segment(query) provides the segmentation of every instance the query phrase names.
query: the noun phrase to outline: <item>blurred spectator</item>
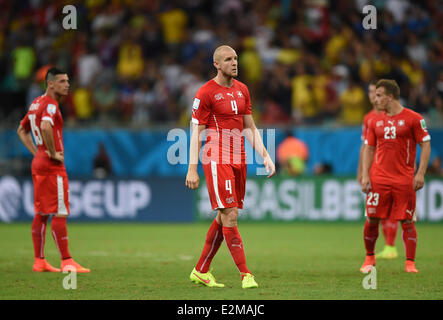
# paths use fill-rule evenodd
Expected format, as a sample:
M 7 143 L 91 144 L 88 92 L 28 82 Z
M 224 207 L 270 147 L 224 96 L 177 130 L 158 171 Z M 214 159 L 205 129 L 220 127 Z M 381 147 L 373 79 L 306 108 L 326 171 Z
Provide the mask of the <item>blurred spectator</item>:
M 286 138 L 281 142 L 277 148 L 277 161 L 279 168 L 280 173 L 292 176 L 296 176 L 304 173 L 306 165 L 306 162 L 309 156 L 309 151 L 307 145 L 302 141 L 296 138 L 292 133 L 293 132 L 288 132 Z
M 243 42 L 243 49 L 238 57 L 242 72 L 242 76 L 250 89 L 252 93 L 256 92 L 257 85 L 260 80 L 262 76 L 262 64 L 261 59 L 255 47 L 255 39 L 251 37 L 246 37 Z
M 404 22 L 406 14 L 407 11 L 411 4 L 407 1 L 401 0 L 386 0 L 384 4 L 384 8 L 388 10 L 390 12 L 397 23 L 400 23 Z
M 144 80 L 136 91 L 134 95 L 134 110 L 132 122 L 135 124 L 146 124 L 151 122 L 153 118 L 153 110 L 155 102 L 155 94 L 152 89 L 152 85 L 148 81 Z
M 90 91 L 86 88 L 82 87 L 73 87 L 73 105 L 77 119 L 83 122 L 89 120 L 91 120 L 94 114 L 94 111 L 91 99 L 91 95 Z
M 136 42 L 131 38 L 124 40 L 119 49 L 118 59 L 117 66 L 117 74 L 124 80 L 131 79 L 135 79 L 140 78 L 144 69 L 144 65 L 142 47 Z
M 34 76 L 32 84 L 28 87 L 27 93 L 26 104 L 27 106 L 31 105 L 32 101 L 39 96 L 43 94 L 44 94 L 46 86 L 45 80 L 46 74 L 51 65 L 46 65 L 37 70 L 37 71 Z
M 263 114 L 262 115 L 261 122 L 265 125 L 288 124 L 291 120 L 291 97 L 292 91 L 291 84 L 291 80 L 289 76 L 289 66 L 281 63 L 276 63 L 275 67 L 262 83 L 261 86 L 260 91 L 268 91 L 267 97 L 264 97 L 265 101 Z
M 367 110 L 367 102 L 365 93 L 361 86 L 357 85 L 356 80 L 351 78 L 349 83 L 349 87 L 342 93 L 340 97 L 341 103 L 341 115 L 340 115 L 342 123 L 348 125 L 360 125 Z
M 427 174 L 431 175 L 435 175 L 442 176 L 443 178 L 443 170 L 442 161 L 440 157 L 436 156 L 430 163 L 430 164 L 427 170 Z
M 172 48 L 175 48 L 181 41 L 183 37 L 188 21 L 188 17 L 185 11 L 180 8 L 174 6 L 170 4 L 167 4 L 167 9 L 159 14 L 159 19 L 161 23 L 163 31 L 164 42 Z
M 340 54 L 346 47 L 348 43 L 348 35 L 350 31 L 345 28 L 339 29 L 334 25 L 330 30 L 330 37 L 327 41 L 325 45 L 325 54 L 328 61 L 331 65 L 335 64 L 338 62 Z
M 312 78 L 306 71 L 305 65 L 300 61 L 296 66 L 296 73 L 292 81 L 292 101 L 293 115 L 298 123 L 307 121 L 307 122 L 315 120 L 317 115 L 319 111 L 315 99 L 313 92 Z
M 43 82 L 39 81 L 37 77 L 34 77 L 34 80 L 30 86 L 28 87 L 26 101 L 26 105 L 29 106 L 32 104 L 33 100 L 39 96 L 43 95 L 45 92 L 45 91 L 43 87 Z
M 443 7 L 436 1 L 385 0 L 372 3 L 377 7 L 377 30 L 365 30 L 362 26 L 362 7 L 371 2 L 366 0 L 342 1 L 313 0 L 297 1 L 275 0 L 245 1 L 238 0 L 220 1 L 120 1 L 108 0 L 74 1 L 78 11 L 78 30 L 63 30 L 57 21 L 62 5 L 55 1 L 23 1 L 1 0 L 0 21 L 0 96 L 3 101 L 1 126 L 10 126 L 18 122 L 16 106 L 25 104 L 25 100 L 38 93 L 38 84 L 33 75 L 42 67 L 51 64 L 66 70 L 70 77 L 72 93 L 67 100 L 69 119 L 67 125 L 76 125 L 86 120 L 93 121 L 107 118 L 107 107 L 96 107 L 101 103 L 108 104 L 101 84 L 108 82 L 111 90 L 109 102 L 118 97 L 116 125 L 139 125 L 143 123 L 188 126 L 190 101 L 203 80 L 212 78 L 215 74 L 212 62 L 212 52 L 219 44 L 228 44 L 236 49 L 239 61 L 239 80 L 249 85 L 255 119 L 267 125 L 353 125 L 358 123 L 360 105 L 355 103 L 362 94 L 349 79 L 364 89 L 372 79 L 393 78 L 400 84 L 402 103 L 424 114 L 430 126 L 442 126 L 443 109 L 441 91 L 438 87 L 443 66 Z
M 409 39 L 406 49 L 408 56 L 411 60 L 419 62 L 422 65 L 426 62 L 427 58 L 427 51 L 424 45 L 418 41 L 417 35 L 412 33 L 408 35 Z
M 328 99 L 331 98 L 328 86 L 329 86 L 329 76 L 326 72 L 324 68 L 321 66 L 319 61 L 316 61 L 314 65 L 312 66 L 313 72 L 312 80 L 313 92 L 312 91 L 315 101 L 316 105 L 318 106 L 319 118 L 322 119 L 325 115 L 329 113 L 329 109 L 327 106 L 329 103 Z
M 124 12 L 121 10 L 117 4 L 117 2 L 111 1 L 111 4 L 103 6 L 103 11 L 97 14 L 92 20 L 91 26 L 93 31 L 96 32 L 102 30 L 108 30 L 118 28 L 120 24 L 123 17 Z
M 94 109 L 97 114 L 97 120 L 102 123 L 116 123 L 119 117 L 118 102 L 118 91 L 110 82 L 106 82 L 99 86 L 94 89 L 92 98 L 94 106 Z
M 77 67 L 77 73 L 78 81 L 79 85 L 83 87 L 87 87 L 91 85 L 97 75 L 102 69 L 101 63 L 99 58 L 97 54 L 88 46 L 86 46 L 83 51 L 80 55 L 77 62 L 78 66 Z
M 99 32 L 98 31 L 97 48 L 97 54 L 103 67 L 112 69 L 115 64 L 117 48 L 119 39 L 111 34 L 110 31 L 104 30 Z
M 54 41 L 49 35 L 49 34 L 45 32 L 45 28 L 41 27 L 40 26 L 37 30 L 37 34 L 35 39 L 34 42 L 35 52 L 39 63 L 43 65 L 49 64 L 51 62 L 50 59 L 51 55 L 47 53 L 51 52 L 51 47 Z
M 142 31 L 141 36 L 139 40 L 143 50 L 144 58 L 156 58 L 160 56 L 165 51 L 164 44 L 162 36 L 161 28 L 158 22 L 154 19 L 147 19 Z
M 120 87 L 119 97 L 120 115 L 123 117 L 120 119 L 127 123 L 132 119 L 134 110 L 134 101 L 135 87 L 134 82 L 130 81 L 126 81 L 128 82 L 123 82 Z
M 332 81 L 332 85 L 335 91 L 339 97 L 341 96 L 344 91 L 348 88 L 349 84 L 349 72 L 346 66 L 342 64 L 333 67 L 331 71 Z
M 332 174 L 332 166 L 328 163 L 319 163 L 314 166 L 313 173 L 316 175 L 327 175 Z
M 100 143 L 98 152 L 94 159 L 93 165 L 94 171 L 94 177 L 98 179 L 103 179 L 108 177 L 112 172 L 112 167 L 110 158 L 107 152 L 103 143 Z
M 35 53 L 33 47 L 25 44 L 23 40 L 20 40 L 20 44 L 12 50 L 13 64 L 13 73 L 16 80 L 21 81 L 28 80 L 32 75 L 36 61 Z

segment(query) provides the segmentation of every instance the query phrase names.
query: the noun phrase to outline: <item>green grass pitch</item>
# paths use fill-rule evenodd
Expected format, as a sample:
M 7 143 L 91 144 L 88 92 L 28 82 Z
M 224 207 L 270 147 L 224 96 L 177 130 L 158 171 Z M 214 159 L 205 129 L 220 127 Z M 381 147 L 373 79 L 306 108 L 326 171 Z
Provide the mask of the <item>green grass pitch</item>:
M 67 290 L 63 289 L 63 279 L 68 275 L 61 273 L 32 273 L 33 255 L 30 224 L 0 224 L 0 299 L 93 299 L 202 300 L 237 299 L 241 300 L 334 299 L 443 299 L 443 225 L 417 224 L 418 238 L 416 264 L 420 274 L 408 274 L 404 272 L 404 250 L 399 231 L 396 242 L 401 257 L 394 260 L 377 260 L 377 290 L 365 290 L 362 285 L 363 275 L 358 271 L 365 254 L 362 236 L 363 223 L 254 223 L 240 222 L 239 229 L 243 239 L 248 266 L 255 275 L 259 289 L 242 290 L 240 276 L 224 243 L 212 263 L 214 274 L 218 281 L 225 284 L 226 288 L 209 288 L 189 282 L 189 275 L 200 254 L 209 223 L 183 224 L 85 224 L 68 222 L 71 255 L 82 264 L 92 269 L 91 274 L 77 274 L 77 290 Z M 48 226 L 46 242 L 46 259 L 55 266 L 59 267 L 59 256 Z M 381 231 L 376 250 L 383 247 L 383 239 Z

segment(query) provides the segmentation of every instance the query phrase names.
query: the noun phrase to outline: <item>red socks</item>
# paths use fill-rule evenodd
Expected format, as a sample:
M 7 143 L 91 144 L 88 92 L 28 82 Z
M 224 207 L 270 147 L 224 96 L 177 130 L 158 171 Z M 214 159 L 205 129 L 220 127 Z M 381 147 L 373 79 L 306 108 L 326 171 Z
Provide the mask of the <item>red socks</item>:
M 417 238 L 417 233 L 414 222 L 410 222 L 412 223 L 403 223 L 402 226 L 402 238 L 404 243 L 406 254 L 406 259 L 409 260 L 414 261 L 416 252 Z
M 31 229 L 32 233 L 32 237 L 34 249 L 34 254 L 35 258 L 38 258 L 43 259 L 44 257 L 44 252 L 45 238 L 47 222 L 49 217 L 48 215 L 44 215 L 36 214 L 34 217 Z
M 68 248 L 68 240 L 66 222 L 66 218 L 58 217 L 54 216 L 52 219 L 51 227 L 52 231 L 52 234 L 57 247 L 61 255 L 62 260 L 66 259 L 71 258 Z
M 34 248 L 34 254 L 35 258 L 44 259 L 44 251 L 46 228 L 49 215 L 44 215 L 36 214 L 33 221 L 31 229 L 32 231 L 32 237 Z M 54 216 L 52 219 L 51 228 L 53 237 L 63 260 L 70 258 L 70 254 L 68 248 L 68 241 L 66 223 L 66 218 L 56 217 Z
M 366 255 L 371 256 L 369 255 L 374 255 L 375 244 L 379 234 L 379 226 L 378 222 L 372 224 L 368 222 L 368 220 L 365 221 L 364 230 L 364 240 L 366 251 Z
M 213 258 L 218 250 L 220 246 L 223 241 L 223 230 L 222 226 L 218 224 L 215 218 L 208 231 L 206 236 L 206 240 L 204 246 L 201 256 L 196 266 L 196 270 L 202 273 L 208 272 L 211 263 Z
M 206 236 L 206 240 L 204 246 L 201 256 L 196 266 L 196 270 L 202 273 L 208 272 L 212 260 L 224 239 L 236 265 L 241 273 L 250 273 L 246 265 L 246 261 L 241 237 L 238 231 L 237 227 L 226 227 L 219 225 L 215 218 L 209 229 Z
M 223 227 L 223 234 L 226 241 L 227 246 L 230 251 L 232 257 L 240 272 L 241 273 L 250 273 L 246 265 L 246 261 L 241 237 L 236 226 L 234 227 Z
M 382 229 L 385 239 L 386 244 L 390 246 L 395 246 L 395 240 L 398 228 L 398 224 L 399 224 L 397 220 L 386 219 L 381 221 Z

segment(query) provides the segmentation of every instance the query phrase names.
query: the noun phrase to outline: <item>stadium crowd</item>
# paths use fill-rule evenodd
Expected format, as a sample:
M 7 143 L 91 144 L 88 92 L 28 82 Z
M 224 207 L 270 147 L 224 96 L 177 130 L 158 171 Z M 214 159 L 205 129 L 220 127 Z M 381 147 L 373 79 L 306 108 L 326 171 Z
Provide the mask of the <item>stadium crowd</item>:
M 3 102 L 2 118 L 14 125 L 34 98 L 44 92 L 44 73 L 52 64 L 67 71 L 71 79 L 71 92 L 62 106 L 66 125 L 129 125 L 133 126 L 170 125 L 188 126 L 193 99 L 197 89 L 216 73 L 212 65 L 212 52 L 221 42 L 236 49 L 239 61 L 239 79 L 250 87 L 256 121 L 262 126 L 291 124 L 360 125 L 364 115 L 370 108 L 366 93 L 368 82 L 380 78 L 393 78 L 400 84 L 402 103 L 425 116 L 429 127 L 443 126 L 443 23 L 443 6 L 436 1 L 429 0 L 417 2 L 398 0 L 375 1 L 321 0 L 193 0 L 171 1 L 147 0 L 88 0 L 82 1 L 0 0 L 0 96 Z M 377 9 L 377 30 L 364 30 L 362 9 L 365 4 L 373 4 Z M 64 31 L 62 7 L 69 4 L 77 7 L 77 29 Z

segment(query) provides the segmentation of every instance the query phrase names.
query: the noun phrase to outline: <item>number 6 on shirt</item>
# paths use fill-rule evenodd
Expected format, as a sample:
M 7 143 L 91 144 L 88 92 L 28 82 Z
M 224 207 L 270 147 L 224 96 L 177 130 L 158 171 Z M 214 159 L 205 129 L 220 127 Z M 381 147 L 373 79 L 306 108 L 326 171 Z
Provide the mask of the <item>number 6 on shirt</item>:
M 30 121 L 31 131 L 34 137 L 35 143 L 38 145 L 42 145 L 43 143 L 42 135 L 41 134 L 39 129 L 36 125 L 36 115 L 34 114 L 29 114 L 28 117 Z

